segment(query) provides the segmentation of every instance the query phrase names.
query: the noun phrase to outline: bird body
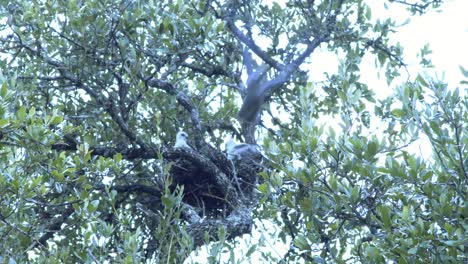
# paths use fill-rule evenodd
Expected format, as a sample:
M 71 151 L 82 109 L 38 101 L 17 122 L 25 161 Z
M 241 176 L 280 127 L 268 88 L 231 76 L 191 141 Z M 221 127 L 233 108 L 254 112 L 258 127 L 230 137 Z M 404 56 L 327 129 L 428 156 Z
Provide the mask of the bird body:
M 229 159 L 233 160 L 248 159 L 257 162 L 261 162 L 263 156 L 257 146 L 251 144 L 241 143 L 236 143 L 231 139 L 227 142 L 226 147 L 226 149 L 228 156 Z

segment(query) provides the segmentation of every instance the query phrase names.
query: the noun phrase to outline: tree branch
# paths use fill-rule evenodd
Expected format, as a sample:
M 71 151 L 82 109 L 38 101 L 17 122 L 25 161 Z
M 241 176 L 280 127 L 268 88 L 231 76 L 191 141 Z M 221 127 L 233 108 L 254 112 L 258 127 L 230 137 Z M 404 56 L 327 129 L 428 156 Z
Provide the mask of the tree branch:
M 177 90 L 175 86 L 171 83 L 164 80 L 150 77 L 145 78 L 145 84 L 150 87 L 155 87 L 165 91 L 169 94 L 175 96 L 179 104 L 183 106 L 190 114 L 192 123 L 195 131 L 194 137 L 197 147 L 199 147 L 203 141 L 202 134 L 202 129 L 201 125 L 199 112 L 197 108 L 189 96 L 185 93 Z

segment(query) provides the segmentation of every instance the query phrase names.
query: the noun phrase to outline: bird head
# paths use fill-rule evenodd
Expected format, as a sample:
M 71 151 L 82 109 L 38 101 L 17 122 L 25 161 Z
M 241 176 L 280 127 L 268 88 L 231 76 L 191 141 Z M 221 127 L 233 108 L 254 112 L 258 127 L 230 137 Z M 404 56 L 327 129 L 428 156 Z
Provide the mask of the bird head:
M 176 136 L 176 140 L 179 141 L 179 140 L 182 141 L 187 142 L 188 138 L 188 134 L 187 133 L 183 131 L 179 131 Z
M 176 141 L 174 147 L 177 148 L 191 148 L 188 144 L 188 135 L 187 133 L 183 131 L 179 131 L 176 136 Z

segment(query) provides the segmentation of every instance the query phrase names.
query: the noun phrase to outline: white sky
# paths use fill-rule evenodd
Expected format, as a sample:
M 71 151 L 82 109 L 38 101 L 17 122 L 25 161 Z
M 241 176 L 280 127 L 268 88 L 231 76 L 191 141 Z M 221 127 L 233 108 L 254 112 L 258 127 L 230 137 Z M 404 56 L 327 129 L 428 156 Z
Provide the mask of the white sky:
M 459 87 L 461 93 L 468 93 L 468 87 L 460 87 L 459 83 L 463 77 L 459 69 L 459 65 L 468 69 L 468 18 L 466 14 L 468 9 L 468 0 L 448 0 L 439 11 L 432 11 L 421 16 L 412 17 L 410 23 L 400 28 L 391 39 L 399 43 L 405 48 L 403 57 L 408 64 L 409 76 L 403 71 L 401 80 L 396 80 L 392 83 L 397 85 L 408 79 L 413 80 L 420 73 L 441 79 L 448 83 L 452 88 Z M 375 90 L 377 97 L 382 98 L 391 95 L 394 91 L 389 88 L 383 76 L 379 77 L 375 69 L 374 60 L 362 64 L 362 73 L 370 73 L 362 77 L 373 87 L 382 87 Z M 387 11 L 384 7 L 384 1 L 368 0 L 367 2 L 371 7 L 373 19 L 391 17 L 403 23 L 411 13 L 401 11 L 401 6 L 395 5 Z M 323 72 L 335 72 L 337 65 L 333 63 L 314 63 L 314 61 L 336 61 L 336 55 L 328 53 L 313 54 L 310 75 L 321 76 Z M 435 67 L 429 71 L 423 71 L 418 65 L 419 59 L 416 55 L 425 44 L 429 44 L 433 53 L 429 57 Z M 254 230 L 251 236 L 246 235 L 237 246 L 236 256 L 241 257 L 248 249 L 245 244 L 255 243 L 264 233 L 260 230 Z M 264 248 L 256 248 L 260 251 L 270 250 L 273 256 L 278 257 L 287 251 L 287 246 L 271 239 L 268 246 Z M 187 263 L 205 263 L 208 246 L 198 252 L 199 256 L 193 256 L 185 261 Z M 419 153 L 431 153 L 430 146 L 423 140 L 418 146 L 414 146 Z M 259 253 L 254 253 L 250 261 L 257 263 L 263 263 Z M 229 259 L 229 251 L 220 258 L 222 264 Z
M 450 0 L 442 8 L 442 12 L 437 12 L 433 11 L 426 15 L 417 17 L 407 26 L 401 29 L 397 36 L 399 40 L 406 49 L 408 54 L 414 55 L 424 44 L 428 43 L 433 51 L 432 59 L 437 72 L 446 71 L 447 80 L 456 85 L 462 78 L 458 65 L 468 66 L 468 18 L 466 12 L 468 9 L 468 1 L 464 0 Z
M 442 73 L 446 73 L 444 80 L 453 86 L 457 86 L 462 79 L 462 75 L 459 69 L 460 65 L 468 68 L 468 16 L 465 14 L 468 9 L 468 1 L 464 0 L 448 0 L 439 11 L 432 11 L 421 16 L 416 16 L 412 17 L 410 23 L 400 28 L 395 35 L 395 40 L 401 43 L 404 48 L 404 57 L 409 66 L 411 76 L 410 79 L 414 79 L 421 70 L 417 65 L 420 60 L 415 56 L 425 44 L 429 44 L 433 52 L 430 56 L 435 67 L 434 69 L 428 72 L 431 76 L 435 75 L 442 79 Z M 405 14 L 400 11 L 398 5 L 391 5 L 391 9 L 385 10 L 382 1 L 369 1 L 372 9 L 374 19 L 378 13 L 385 17 L 390 17 L 394 18 Z M 399 21 L 403 21 L 407 18 L 402 17 Z M 405 73 L 403 76 L 406 79 Z

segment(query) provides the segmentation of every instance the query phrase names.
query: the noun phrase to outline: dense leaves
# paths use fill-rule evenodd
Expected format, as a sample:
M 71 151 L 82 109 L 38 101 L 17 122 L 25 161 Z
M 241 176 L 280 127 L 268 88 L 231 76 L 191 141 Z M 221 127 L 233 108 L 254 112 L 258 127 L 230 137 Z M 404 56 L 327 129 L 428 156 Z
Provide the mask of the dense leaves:
M 59 0 L 1 2 L 0 49 L 0 262 L 129 263 L 156 262 L 181 263 L 201 245 L 207 245 L 207 262 L 214 263 L 225 260 L 220 257 L 228 250 L 230 262 L 250 262 L 262 257 L 265 262 L 348 263 L 445 263 L 466 261 L 467 243 L 468 125 L 467 71 L 458 89 L 423 74 L 410 77 L 407 82 L 395 86 L 394 82 L 406 65 L 401 46 L 390 39 L 399 22 L 389 19 L 373 19 L 371 9 L 362 0 L 298 1 L 164 1 Z M 246 83 L 243 51 L 251 52 L 254 66 L 262 65 L 265 75 L 261 123 L 242 122 L 236 119 L 242 100 L 252 86 Z M 264 153 L 264 164 L 242 160 L 229 161 L 223 154 L 223 144 L 229 135 L 260 146 Z M 373 58 L 388 84 L 384 89 L 396 87 L 391 97 L 377 101 L 373 86 L 363 81 L 361 67 L 365 56 Z M 311 61 L 311 55 L 318 52 L 333 52 L 337 58 L 337 70 L 324 73 L 322 80 L 307 74 L 308 66 L 319 68 L 329 62 Z M 385 5 L 395 5 L 421 15 L 432 8 L 443 7 L 441 1 L 390 1 Z M 263 232 L 258 243 L 241 248 L 236 245 L 242 235 L 251 233 L 252 225 Z M 193 149 L 172 149 L 176 133 L 182 129 L 189 133 Z M 429 46 L 422 48 L 422 66 L 430 66 Z M 271 248 L 276 239 L 283 242 L 287 250 Z M 414 150 L 415 142 L 427 145 L 423 153 Z

